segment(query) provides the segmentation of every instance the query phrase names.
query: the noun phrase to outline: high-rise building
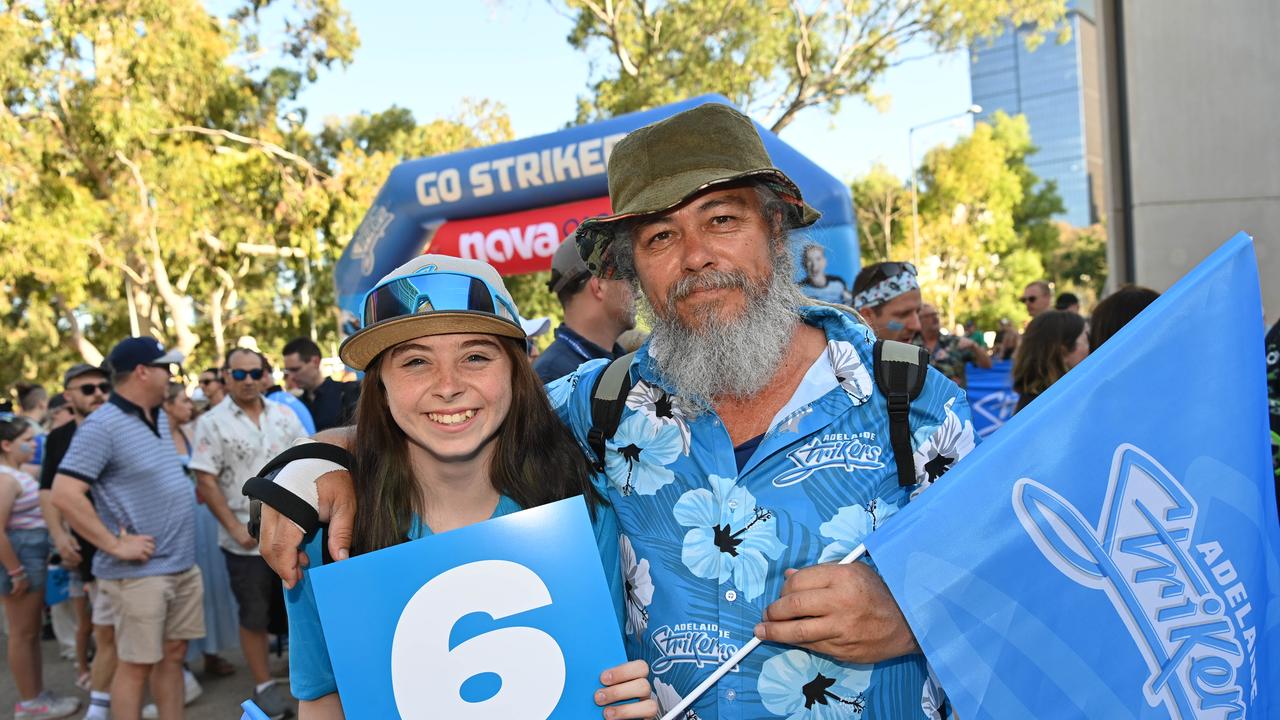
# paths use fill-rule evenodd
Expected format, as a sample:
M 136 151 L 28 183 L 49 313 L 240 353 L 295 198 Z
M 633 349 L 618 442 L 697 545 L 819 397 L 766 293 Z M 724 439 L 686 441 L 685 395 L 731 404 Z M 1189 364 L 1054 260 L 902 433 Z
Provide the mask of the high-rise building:
M 1100 221 L 1104 207 L 1102 181 L 1103 147 L 1102 143 L 1098 40 L 1093 0 L 1070 0 L 1066 21 L 1070 27 L 1070 39 L 1060 45 L 1051 33 L 1033 52 L 1027 49 L 1025 40 L 1034 27 L 1010 27 L 989 45 L 984 42 L 972 47 L 970 76 L 973 102 L 983 107 L 977 118 L 982 121 L 997 111 L 1026 115 L 1037 152 L 1028 158 L 1028 166 L 1042 179 L 1055 181 L 1066 209 L 1060 219 L 1079 227 Z

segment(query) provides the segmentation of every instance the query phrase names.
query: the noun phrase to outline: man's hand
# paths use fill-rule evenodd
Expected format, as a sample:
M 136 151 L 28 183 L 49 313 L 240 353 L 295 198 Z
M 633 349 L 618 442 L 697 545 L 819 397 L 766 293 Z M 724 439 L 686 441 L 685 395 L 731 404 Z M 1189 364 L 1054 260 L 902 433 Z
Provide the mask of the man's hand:
M 245 524 L 241 524 L 230 533 L 233 540 L 244 549 L 249 550 L 253 549 L 258 545 L 258 541 L 250 534 Z
M 977 347 L 977 343 L 971 338 L 962 336 L 958 340 L 957 347 L 962 350 L 971 350 Z
M 68 532 L 62 532 L 54 541 L 56 550 L 61 559 L 62 566 L 69 569 L 75 569 L 82 563 L 82 557 L 79 544 L 73 536 Z
M 137 535 L 122 533 L 110 547 L 106 548 L 107 552 L 119 560 L 126 561 L 147 562 L 155 552 L 155 542 L 153 537 L 148 535 Z
M 882 580 L 872 568 L 862 563 L 824 564 L 798 570 L 788 570 L 780 598 L 767 607 L 764 621 L 756 626 L 755 635 L 764 641 L 795 645 L 845 662 L 873 663 L 917 652 L 919 647 L 902 613 Z
M 327 542 L 330 555 L 337 561 L 348 558 L 354 522 L 355 497 L 351 474 L 344 470 L 335 470 L 320 476 L 316 481 L 318 497 L 318 514 L 320 522 L 328 522 Z M 259 540 L 262 556 L 290 590 L 301 578 L 301 570 L 309 564 L 309 558 L 299 548 L 303 540 L 303 533 L 299 526 L 264 503 L 261 509 Z

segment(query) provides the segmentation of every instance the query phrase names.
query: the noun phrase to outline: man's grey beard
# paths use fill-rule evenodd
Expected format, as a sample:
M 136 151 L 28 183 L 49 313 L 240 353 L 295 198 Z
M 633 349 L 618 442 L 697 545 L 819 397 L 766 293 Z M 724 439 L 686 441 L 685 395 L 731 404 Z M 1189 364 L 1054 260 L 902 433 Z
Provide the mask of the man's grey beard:
M 771 276 L 767 282 L 753 284 L 743 272 L 706 271 L 680 280 L 669 291 L 661 315 L 651 307 L 652 302 L 640 303 L 640 311 L 652 328 L 648 352 L 677 396 L 688 402 L 690 411 L 709 410 L 714 399 L 723 397 L 748 398 L 762 391 L 778 370 L 789 346 L 799 320 L 797 309 L 806 302 L 793 281 L 793 263 L 785 245 L 774 263 Z M 737 288 L 744 291 L 747 301 L 740 317 L 726 323 L 710 320 L 700 327 L 693 329 L 680 322 L 674 303 L 694 289 Z

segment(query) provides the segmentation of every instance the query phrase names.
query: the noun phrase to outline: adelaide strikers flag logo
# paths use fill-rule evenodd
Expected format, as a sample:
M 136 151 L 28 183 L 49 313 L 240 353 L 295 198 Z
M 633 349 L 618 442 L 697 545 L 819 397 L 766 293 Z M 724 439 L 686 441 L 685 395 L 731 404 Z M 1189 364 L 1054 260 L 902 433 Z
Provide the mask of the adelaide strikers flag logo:
M 1143 690 L 1150 707 L 1164 706 L 1171 718 L 1221 719 L 1244 718 L 1246 705 L 1241 683 L 1242 673 L 1256 674 L 1256 633 L 1247 594 L 1222 544 L 1197 532 L 1198 507 L 1192 496 L 1158 461 L 1134 445 L 1122 444 L 1115 451 L 1107 494 L 1096 530 L 1063 496 L 1027 477 L 1014 483 L 1012 502 L 1017 518 L 1043 555 L 1062 573 L 1080 585 L 1105 592 L 1151 672 Z M 1257 692 L 1256 676 L 1249 684 Z

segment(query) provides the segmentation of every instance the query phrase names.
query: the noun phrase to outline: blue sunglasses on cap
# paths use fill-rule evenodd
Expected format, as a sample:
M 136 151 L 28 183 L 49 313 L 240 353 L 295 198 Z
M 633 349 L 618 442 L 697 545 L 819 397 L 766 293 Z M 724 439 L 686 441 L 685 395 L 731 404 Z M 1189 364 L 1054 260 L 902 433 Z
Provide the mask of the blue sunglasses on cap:
M 494 291 L 490 285 L 478 277 L 464 274 L 445 272 L 431 272 L 388 279 L 377 285 L 365 294 L 362 303 L 363 311 L 362 328 L 367 328 L 374 324 L 399 317 L 436 312 L 467 312 L 487 314 L 509 323 L 523 334 L 519 324 L 519 315 L 512 303 Z

